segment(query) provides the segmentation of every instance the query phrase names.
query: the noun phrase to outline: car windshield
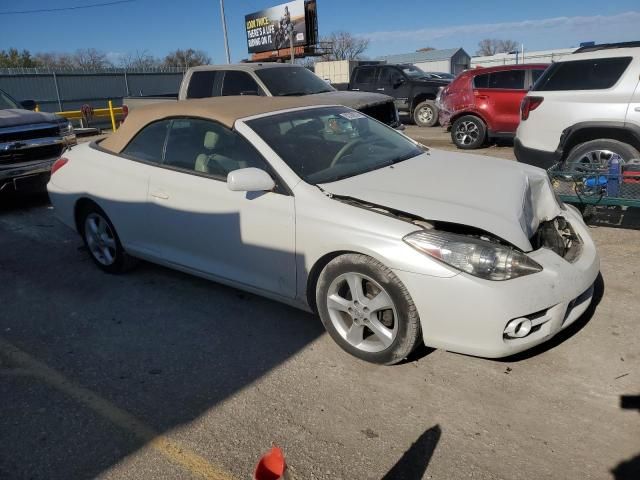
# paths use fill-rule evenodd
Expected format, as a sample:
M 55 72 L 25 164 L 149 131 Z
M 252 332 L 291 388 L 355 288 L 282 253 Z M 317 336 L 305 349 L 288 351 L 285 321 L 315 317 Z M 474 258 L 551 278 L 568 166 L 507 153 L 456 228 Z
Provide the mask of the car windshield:
M 423 153 L 424 149 L 400 133 L 361 113 L 345 107 L 320 107 L 272 115 L 248 121 L 247 123 L 287 164 L 294 172 L 306 182 L 314 185 L 331 182 L 365 173 L 415 157 Z
M 304 67 L 270 67 L 256 70 L 256 74 L 267 87 L 273 96 L 297 96 L 328 92 L 336 90 L 326 82 Z
M 421 78 L 426 76 L 425 72 L 419 68 L 412 65 L 405 65 L 407 66 L 402 66 L 402 70 L 404 74 L 412 78 Z
M 13 109 L 20 108 L 13 99 L 6 94 L 4 92 L 0 91 L 0 109 Z

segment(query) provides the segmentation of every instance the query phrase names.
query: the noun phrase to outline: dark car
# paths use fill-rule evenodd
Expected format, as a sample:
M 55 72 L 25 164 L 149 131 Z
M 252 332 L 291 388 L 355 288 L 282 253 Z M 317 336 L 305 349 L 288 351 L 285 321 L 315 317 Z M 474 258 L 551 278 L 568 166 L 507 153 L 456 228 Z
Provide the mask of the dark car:
M 409 64 L 384 64 L 380 65 L 366 65 L 354 67 L 349 85 L 349 90 L 382 93 L 393 97 L 399 114 L 409 114 L 417 125 L 427 127 L 435 126 L 438 121 L 438 110 L 435 104 L 435 100 L 440 88 L 449 85 L 450 79 L 431 78 L 419 68 Z
M 71 124 L 64 118 L 54 114 L 34 111 L 36 104 L 31 100 L 19 103 L 5 92 L 0 89 L 0 191 L 11 190 L 20 190 L 27 187 L 40 186 L 44 187 L 49 178 L 52 164 L 61 154 L 65 147 L 76 143 L 76 138 Z
M 520 103 L 530 87 L 542 74 L 547 69 L 548 64 L 521 64 L 468 70 L 457 76 L 440 94 L 437 101 L 441 125 L 450 128 L 453 143 L 460 149 L 473 149 L 482 147 L 489 138 L 514 138 L 520 119 Z

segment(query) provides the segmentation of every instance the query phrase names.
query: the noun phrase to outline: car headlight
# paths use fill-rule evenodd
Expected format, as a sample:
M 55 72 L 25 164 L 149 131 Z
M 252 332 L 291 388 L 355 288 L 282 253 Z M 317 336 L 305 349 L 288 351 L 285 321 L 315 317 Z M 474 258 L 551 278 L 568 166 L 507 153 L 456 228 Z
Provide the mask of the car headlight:
M 59 125 L 60 133 L 61 136 L 69 136 L 74 134 L 74 130 L 73 125 L 71 121 L 68 121 L 64 123 L 61 122 Z
M 418 231 L 405 236 L 403 240 L 415 249 L 466 273 L 485 279 L 498 281 L 511 279 L 535 273 L 541 271 L 542 267 L 525 254 L 513 248 L 499 244 L 470 237 L 446 232 Z

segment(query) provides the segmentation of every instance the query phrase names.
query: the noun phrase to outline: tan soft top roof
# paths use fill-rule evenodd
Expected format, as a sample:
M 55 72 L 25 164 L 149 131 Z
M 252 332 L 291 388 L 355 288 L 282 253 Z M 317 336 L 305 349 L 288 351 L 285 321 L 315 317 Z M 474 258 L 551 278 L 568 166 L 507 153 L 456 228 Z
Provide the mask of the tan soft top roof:
M 326 98 L 313 98 L 316 96 L 283 97 L 236 96 L 220 97 L 178 101 L 170 101 L 141 107 L 133 110 L 118 130 L 100 143 L 100 146 L 119 154 L 137 133 L 145 126 L 155 121 L 170 117 L 198 117 L 213 120 L 231 128 L 237 119 L 292 108 L 319 105 L 332 105 L 336 103 Z

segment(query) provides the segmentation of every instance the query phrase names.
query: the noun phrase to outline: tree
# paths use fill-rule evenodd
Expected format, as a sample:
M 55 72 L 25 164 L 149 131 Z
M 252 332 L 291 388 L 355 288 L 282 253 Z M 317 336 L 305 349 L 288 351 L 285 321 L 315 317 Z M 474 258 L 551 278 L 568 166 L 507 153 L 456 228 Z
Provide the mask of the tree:
M 426 52 L 435 50 L 435 48 L 431 47 L 422 47 L 424 48 L 417 49 L 416 52 Z
M 10 48 L 7 50 L 0 50 L 0 67 L 11 68 L 26 68 L 37 67 L 39 66 L 37 61 L 28 50 L 23 50 L 20 52 L 14 48 Z
M 46 68 L 52 70 L 66 70 L 76 68 L 74 60 L 72 55 L 67 53 L 41 52 L 34 56 L 40 67 Z
M 195 66 L 210 64 L 212 59 L 202 50 L 196 50 L 189 48 L 190 49 L 183 50 L 179 49 L 173 52 L 171 52 L 164 58 L 164 66 L 169 67 L 187 68 Z
M 78 49 L 73 56 L 74 67 L 90 70 L 107 68 L 114 66 L 108 60 L 106 54 L 103 52 L 93 48 L 89 48 L 85 49 Z
M 119 63 L 124 68 L 129 69 L 146 70 L 155 68 L 161 65 L 161 60 L 151 55 L 146 50 L 140 51 L 136 50 L 136 53 L 128 53 L 122 56 Z
M 484 56 L 489 56 L 494 55 L 498 53 L 508 53 L 517 49 L 518 47 L 518 42 L 511 40 L 489 39 L 482 39 L 478 44 L 478 49 L 475 55 Z
M 330 45 L 330 52 L 323 57 L 324 60 L 351 60 L 360 59 L 369 46 L 369 39 L 360 37 L 356 37 L 349 33 L 344 31 L 332 32 L 329 36 L 322 39 L 320 43 L 326 43 Z

